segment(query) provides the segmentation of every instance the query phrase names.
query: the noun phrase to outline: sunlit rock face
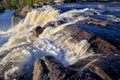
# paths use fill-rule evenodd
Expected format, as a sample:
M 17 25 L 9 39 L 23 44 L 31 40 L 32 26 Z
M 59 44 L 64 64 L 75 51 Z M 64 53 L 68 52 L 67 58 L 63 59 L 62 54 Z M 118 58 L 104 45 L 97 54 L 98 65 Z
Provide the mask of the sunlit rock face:
M 97 16 L 102 16 L 101 11 L 87 8 L 78 10 L 72 10 L 62 13 L 57 9 L 50 6 L 44 6 L 41 8 L 35 9 L 30 12 L 26 15 L 25 19 L 23 20 L 15 26 L 9 29 L 8 31 L 0 33 L 0 39 L 2 35 L 2 38 L 0 44 L 0 78 L 2 79 L 11 80 L 15 79 L 19 80 L 23 80 L 32 79 L 33 73 L 32 75 L 34 64 L 34 63 L 37 59 L 41 59 L 41 57 L 45 56 L 55 56 L 53 57 L 52 57 L 53 63 L 56 61 L 52 66 L 52 61 L 50 61 L 49 57 L 44 58 L 46 59 L 41 60 L 40 61 L 40 65 L 39 63 L 37 68 L 36 64 L 35 72 L 37 72 L 37 69 L 41 66 L 45 66 L 43 67 L 42 68 L 42 72 L 38 71 L 39 74 L 35 73 L 34 78 L 35 80 L 40 77 L 46 79 L 49 77 L 45 77 L 48 73 L 50 71 L 44 71 L 44 67 L 49 65 L 50 63 L 50 66 L 51 70 L 57 67 L 55 67 L 56 63 L 61 70 L 60 66 L 64 66 L 61 68 L 63 68 L 65 72 L 63 75 L 58 70 L 58 76 L 54 76 L 56 71 L 52 73 L 49 74 L 52 76 L 48 76 L 53 80 L 57 80 L 59 75 L 62 75 L 61 79 L 68 79 L 68 76 L 64 78 L 64 75 L 74 75 L 70 72 L 76 73 L 77 72 L 81 75 L 83 74 L 77 70 L 77 71 L 73 70 L 68 68 L 68 66 L 73 65 L 79 61 L 80 60 L 87 60 L 87 58 L 92 57 L 97 55 L 98 57 L 102 55 L 102 54 L 106 55 L 110 54 L 110 55 L 114 54 L 119 55 L 119 50 L 113 45 L 105 40 L 94 34 L 88 32 L 82 29 L 81 28 L 82 24 L 88 24 L 90 28 L 92 23 L 94 25 L 98 25 L 102 26 L 102 24 L 94 24 L 97 23 L 102 22 L 101 20 L 97 21 L 94 19 L 91 20 L 90 16 L 97 14 Z M 100 73 L 96 73 L 96 77 L 101 78 L 99 79 L 104 78 L 102 74 L 98 75 Z M 90 72 L 94 77 L 90 77 L 91 80 L 95 78 L 95 76 Z M 112 79 L 110 78 L 106 72 L 105 74 L 106 74 L 108 79 Z M 77 78 L 82 78 L 82 77 L 76 74 Z M 86 67 L 87 61 L 86 64 L 81 67 Z M 41 65 L 45 63 L 43 62 L 49 61 L 43 65 Z M 75 77 L 71 78 L 74 79 Z M 92 21 L 91 23 L 89 22 Z M 3 41 L 5 40 L 6 42 Z M 91 59 L 90 62 L 92 61 Z

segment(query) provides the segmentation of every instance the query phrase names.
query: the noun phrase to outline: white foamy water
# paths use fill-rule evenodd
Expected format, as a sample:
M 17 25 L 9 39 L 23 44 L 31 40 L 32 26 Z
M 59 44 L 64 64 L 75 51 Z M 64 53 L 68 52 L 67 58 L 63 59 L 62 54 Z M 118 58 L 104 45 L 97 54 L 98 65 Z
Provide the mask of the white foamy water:
M 7 64 L 9 67 L 9 69 L 3 74 L 5 78 L 5 79 L 9 79 L 9 76 L 14 75 L 14 76 L 19 74 L 19 76 L 21 72 L 27 72 L 33 65 L 34 61 L 38 58 L 40 58 L 46 55 L 52 55 L 56 57 L 58 59 L 65 65 L 70 65 L 74 63 L 80 59 L 85 58 L 94 54 L 94 52 L 92 48 L 90 48 L 90 45 L 87 40 L 82 40 L 79 42 L 75 43 L 70 41 L 71 39 L 70 35 L 66 32 L 65 34 L 59 32 L 63 31 L 64 33 L 64 29 L 68 26 L 67 25 L 73 24 L 78 21 L 86 19 L 90 16 L 89 15 L 94 15 L 95 12 L 98 15 L 102 14 L 99 11 L 92 9 L 87 8 L 79 10 L 72 10 L 64 13 L 60 13 L 59 10 L 55 9 L 50 6 L 44 6 L 44 7 L 37 9 L 33 10 L 27 14 L 26 18 L 18 24 L 7 31 L 5 32 L 1 32 L 0 35 L 0 60 L 0 66 L 3 66 L 0 68 L 0 72 Z M 31 30 L 37 26 L 41 26 L 44 27 L 44 25 L 52 21 L 59 21 L 57 20 L 61 20 L 65 23 L 56 27 L 51 26 L 47 26 L 47 28 L 42 32 L 44 33 L 40 34 L 38 38 L 32 36 Z M 89 16 L 84 16 L 83 13 L 86 15 L 87 15 Z M 65 20 L 65 18 L 67 19 L 69 20 Z

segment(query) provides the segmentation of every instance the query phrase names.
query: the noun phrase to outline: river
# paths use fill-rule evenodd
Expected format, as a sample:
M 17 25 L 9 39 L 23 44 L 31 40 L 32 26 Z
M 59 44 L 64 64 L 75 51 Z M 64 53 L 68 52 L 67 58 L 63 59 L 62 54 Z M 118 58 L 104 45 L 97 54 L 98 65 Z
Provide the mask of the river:
M 0 14 L 0 31 L 5 30 L 6 30 L 10 27 L 11 23 L 11 20 L 12 14 L 16 11 L 12 10 L 5 10 L 5 12 L 1 13 Z

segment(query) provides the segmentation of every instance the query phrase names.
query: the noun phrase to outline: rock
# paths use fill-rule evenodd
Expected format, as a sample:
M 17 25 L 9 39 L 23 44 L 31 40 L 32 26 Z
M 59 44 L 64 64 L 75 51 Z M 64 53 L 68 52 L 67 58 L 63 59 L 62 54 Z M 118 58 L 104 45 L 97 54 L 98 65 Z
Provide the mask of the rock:
M 36 37 L 40 36 L 38 35 L 41 34 L 43 31 L 45 29 L 40 26 L 38 26 L 34 28 L 31 32 L 32 32 L 32 36 Z
M 90 17 L 86 19 L 85 20 L 79 21 L 75 23 L 76 25 L 76 23 L 81 25 L 82 24 L 91 24 L 100 26 L 105 27 L 105 26 L 108 27 L 106 26 L 117 24 L 117 22 L 113 21 L 104 20 Z M 67 21 L 71 20 L 69 19 L 67 20 L 65 21 Z
M 92 79 L 102 80 L 100 77 L 95 74 L 93 74 L 93 73 L 89 71 L 85 72 L 81 72 L 68 67 L 64 67 L 64 65 L 59 61 L 55 58 L 51 56 L 45 56 L 45 57 L 36 61 L 34 67 L 34 75 L 33 80 L 82 80 L 80 79 L 85 80 L 94 80 Z M 90 75 L 87 74 L 90 73 Z
M 11 25 L 14 26 L 18 24 L 21 20 L 22 18 L 23 20 L 22 16 L 19 16 L 14 14 L 11 19 Z
M 20 10 L 16 10 L 16 11 L 13 15 L 11 19 L 12 26 L 14 26 L 19 23 L 20 20 L 24 19 L 24 18 L 27 14 L 29 12 L 32 10 L 32 7 L 31 7 L 27 5 L 27 6 L 24 7 Z
M 100 53 L 104 54 L 105 53 L 109 54 L 110 53 L 118 53 L 119 55 L 119 51 L 116 46 L 113 45 L 107 41 L 92 33 L 90 33 L 84 30 L 79 27 L 81 23 L 77 22 L 69 25 L 64 25 L 60 26 L 61 28 L 55 33 L 54 33 L 51 35 L 49 36 L 52 36 L 54 40 L 60 47 L 66 51 L 69 50 L 71 52 L 75 52 L 73 53 L 78 54 L 81 52 L 78 50 L 83 50 L 79 47 L 81 46 L 81 42 L 82 40 L 86 40 L 87 41 L 83 41 L 87 44 L 88 44 L 89 49 L 87 50 L 88 54 L 89 52 Z M 79 45 L 76 45 L 77 44 Z
M 66 22 L 60 21 L 53 21 L 49 22 L 42 27 L 47 27 L 52 26 L 53 27 L 57 27 L 65 23 Z
M 23 7 L 22 10 L 18 11 L 17 14 L 25 17 L 27 13 L 31 11 L 32 9 L 32 7 L 27 5 L 28 6 Z
M 69 33 L 71 35 L 72 39 L 70 40 L 77 42 L 79 42 L 84 39 L 88 40 L 88 41 L 91 45 L 91 46 L 95 52 L 96 53 L 119 53 L 119 51 L 116 47 L 105 40 L 94 34 L 88 32 L 79 28 L 80 25 L 78 24 L 71 24 L 73 25 L 69 25 L 65 27 L 64 32 Z
M 33 80 L 91 80 L 95 79 L 100 80 L 119 80 L 120 78 L 120 62 L 119 64 L 120 59 L 120 55 L 105 55 L 107 54 L 99 56 L 98 55 L 91 57 L 86 58 L 81 62 L 77 62 L 76 64 L 66 67 L 61 63 L 60 62 L 60 61 L 55 58 L 51 56 L 45 56 L 44 58 L 37 60 L 36 61 L 34 67 L 34 73 Z M 81 67 L 81 65 L 83 61 L 87 63 L 85 64 Z
M 75 69 L 76 69 L 80 70 L 78 69 L 82 68 L 82 71 L 87 70 L 85 69 L 89 70 L 94 73 L 98 75 L 104 80 L 119 80 L 120 78 L 120 74 L 119 76 L 120 72 L 119 70 L 120 68 L 120 62 L 119 64 L 120 59 L 120 55 L 103 55 L 99 56 L 94 56 L 86 58 L 87 59 L 80 60 L 76 63 L 73 65 L 69 67 L 71 67 Z
M 49 71 L 46 67 L 45 62 L 44 64 L 43 60 L 36 60 L 34 64 L 34 73 L 33 80 L 39 80 L 43 79 L 44 80 L 48 80 L 49 79 L 48 76 Z
M 110 24 L 112 22 L 105 21 L 98 19 L 92 18 L 87 19 L 90 20 L 86 23 L 90 24 L 94 24 L 97 25 L 106 26 Z

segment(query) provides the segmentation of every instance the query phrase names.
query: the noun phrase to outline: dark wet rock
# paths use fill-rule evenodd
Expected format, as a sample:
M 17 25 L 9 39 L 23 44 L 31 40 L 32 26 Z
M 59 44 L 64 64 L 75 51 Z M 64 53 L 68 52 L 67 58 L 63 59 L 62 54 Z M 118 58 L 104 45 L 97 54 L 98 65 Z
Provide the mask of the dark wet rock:
M 78 42 L 84 39 L 88 40 L 88 41 L 91 45 L 91 46 L 95 52 L 96 53 L 119 53 L 119 51 L 116 47 L 116 46 L 113 45 L 105 40 L 94 34 L 88 32 L 84 30 L 79 28 L 80 24 L 73 24 L 71 25 L 67 25 L 69 26 L 65 27 L 64 32 L 69 33 L 71 35 L 72 39 L 71 40 L 75 42 Z
M 41 34 L 43 31 L 45 29 L 40 26 L 38 26 L 34 28 L 31 32 L 32 32 L 32 36 L 36 37 L 40 36 L 38 35 Z
M 113 56 L 109 55 L 95 55 L 97 56 L 90 57 L 83 60 L 79 61 L 76 63 L 70 66 L 66 67 L 55 58 L 51 56 L 46 56 L 43 58 L 36 61 L 34 65 L 34 75 L 33 80 L 94 80 L 92 79 L 99 80 L 119 80 L 120 78 L 120 73 L 119 68 L 120 70 L 120 65 L 119 60 L 120 62 L 120 56 L 118 55 L 111 55 Z M 86 64 L 83 64 L 83 62 L 86 62 Z M 82 63 L 82 68 L 81 66 Z
M 111 21 L 103 19 L 100 19 L 98 15 L 98 18 L 94 18 L 94 16 L 92 19 L 92 17 L 85 20 L 76 22 L 75 24 L 78 24 L 80 28 L 85 30 L 86 31 L 91 32 L 89 33 L 93 33 L 97 35 L 98 35 L 105 40 L 115 46 L 119 49 L 120 49 L 120 45 L 119 47 L 120 43 L 120 40 L 119 42 L 120 38 L 120 35 L 119 30 L 120 22 L 118 21 L 119 22 L 115 21 L 112 21 L 112 18 L 110 19 Z
M 49 79 L 48 76 L 49 71 L 46 67 L 45 62 L 44 64 L 43 60 L 36 60 L 36 62 L 34 64 L 34 73 L 33 80 L 42 80 L 40 79 L 48 80 Z
M 61 20 L 57 21 L 53 21 L 49 22 L 42 27 L 50 27 L 48 26 L 57 27 L 60 25 L 64 24 L 65 22 Z
M 88 70 L 81 72 L 74 69 L 68 67 L 64 67 L 64 65 L 59 61 L 55 58 L 51 56 L 45 56 L 45 57 L 36 61 L 34 67 L 34 75 L 33 80 L 94 80 L 92 79 L 102 80 L 100 77 L 93 73 Z
M 100 56 L 95 56 L 89 57 L 85 59 L 80 60 L 71 66 L 69 66 L 75 69 L 80 70 L 80 68 L 82 68 L 81 71 L 88 70 L 89 70 L 94 73 L 98 75 L 104 80 L 119 80 L 120 78 L 120 70 L 119 72 L 120 66 L 120 62 L 119 64 L 120 59 L 120 55 L 98 55 Z

